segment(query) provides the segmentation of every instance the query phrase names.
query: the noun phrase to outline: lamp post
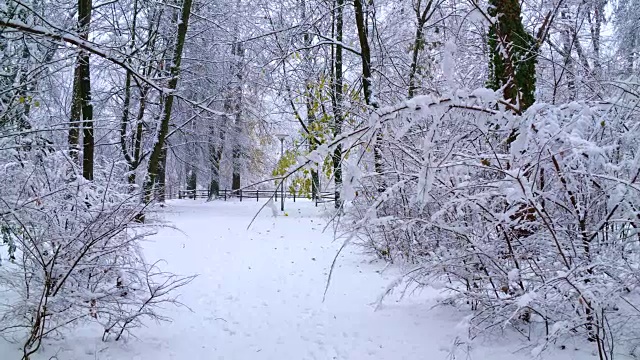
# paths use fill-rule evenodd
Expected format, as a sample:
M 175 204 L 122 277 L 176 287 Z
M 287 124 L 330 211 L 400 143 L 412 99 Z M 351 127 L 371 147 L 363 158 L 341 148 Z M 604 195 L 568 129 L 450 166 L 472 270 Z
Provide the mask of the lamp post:
M 280 140 L 281 144 L 281 154 L 280 158 L 282 161 L 284 154 L 284 146 L 283 146 L 285 138 L 289 135 L 286 134 L 276 134 L 276 137 Z M 281 211 L 285 212 L 284 211 L 284 178 L 283 178 L 280 185 L 281 187 Z

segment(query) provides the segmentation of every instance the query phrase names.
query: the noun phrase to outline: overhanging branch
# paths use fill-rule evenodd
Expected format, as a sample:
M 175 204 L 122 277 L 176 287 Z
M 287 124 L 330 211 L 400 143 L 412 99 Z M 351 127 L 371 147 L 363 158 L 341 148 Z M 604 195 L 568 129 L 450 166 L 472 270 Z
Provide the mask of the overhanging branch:
M 130 66 L 125 59 L 121 59 L 113 55 L 111 50 L 106 50 L 102 49 L 96 44 L 82 39 L 74 35 L 66 34 L 61 34 L 40 26 L 34 26 L 18 21 L 0 19 L 0 27 L 10 28 L 18 31 L 46 37 L 53 40 L 73 45 L 83 50 L 107 60 L 129 72 L 137 79 L 147 84 L 155 90 L 163 94 L 173 93 L 172 95 L 176 98 L 213 115 L 232 115 L 227 113 L 211 109 L 203 105 L 161 86 L 155 82 L 145 77 Z

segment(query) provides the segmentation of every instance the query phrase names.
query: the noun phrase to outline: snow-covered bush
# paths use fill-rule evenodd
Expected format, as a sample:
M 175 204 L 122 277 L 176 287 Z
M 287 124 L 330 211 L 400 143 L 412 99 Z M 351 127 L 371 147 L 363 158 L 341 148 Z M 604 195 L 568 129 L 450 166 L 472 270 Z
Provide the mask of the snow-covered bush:
M 393 108 L 382 109 L 375 114 L 364 138 L 374 139 L 376 129 L 383 129 L 385 157 L 384 183 L 388 185 L 383 193 L 378 192 L 376 173 L 366 173 L 352 178 L 345 188 L 361 187 L 361 192 L 346 208 L 351 233 L 356 233 L 362 244 L 383 258 L 411 264 L 406 278 L 418 284 L 427 283 L 445 288 L 454 303 L 471 306 L 476 313 L 470 325 L 474 333 L 510 325 L 528 337 L 538 334 L 541 347 L 559 337 L 577 335 L 594 342 L 600 358 L 611 358 L 615 344 L 633 345 L 629 341 L 637 338 L 640 303 L 640 232 L 640 112 L 637 91 L 632 86 L 614 103 L 576 102 L 562 105 L 536 104 L 520 115 L 514 114 L 492 91 L 483 89 L 442 99 L 419 97 Z M 366 148 L 360 158 L 367 159 Z
M 139 194 L 131 193 L 130 186 L 123 181 L 122 170 L 115 165 L 97 168 L 95 181 L 87 181 L 80 175 L 65 151 L 60 151 L 40 136 L 24 135 L 20 136 L 1 136 L 0 155 L 0 224 L 3 240 L 8 246 L 0 247 L 4 261 L 0 267 L 0 335 L 22 343 L 25 360 L 38 349 L 44 337 L 84 321 L 99 322 L 104 328 L 103 340 L 118 339 L 131 328 L 137 326 L 142 318 L 166 319 L 156 311 L 162 303 L 177 303 L 170 292 L 192 280 L 160 272 L 156 266 L 147 264 L 141 252 L 139 240 L 151 230 L 134 221 L 143 209 Z

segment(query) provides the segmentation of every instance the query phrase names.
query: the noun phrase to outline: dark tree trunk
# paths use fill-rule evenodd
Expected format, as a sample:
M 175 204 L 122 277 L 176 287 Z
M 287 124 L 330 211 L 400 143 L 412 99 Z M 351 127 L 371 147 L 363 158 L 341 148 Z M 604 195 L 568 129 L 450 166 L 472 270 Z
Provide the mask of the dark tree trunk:
M 70 115 L 71 116 L 68 137 L 69 148 L 71 157 L 75 163 L 82 166 L 83 177 L 89 180 L 93 180 L 93 154 L 94 150 L 92 113 L 91 96 L 89 52 L 80 49 L 76 57 L 73 80 L 73 91 Z M 78 0 L 78 12 L 77 29 L 79 38 L 85 41 L 88 41 L 89 29 L 91 20 L 92 0 Z M 83 154 L 82 163 L 80 164 L 79 154 L 80 150 L 80 129 L 82 126 L 83 144 Z
M 78 55 L 78 63 L 77 68 L 79 71 L 79 96 L 82 108 L 83 146 L 83 177 L 88 180 L 93 180 L 94 174 L 94 140 L 93 117 L 93 106 L 91 101 L 90 60 L 90 56 L 87 51 L 81 50 Z M 88 40 L 89 28 L 91 20 L 92 0 L 79 0 L 78 23 L 80 30 L 80 38 L 84 40 Z
M 362 67 L 362 81 L 366 104 L 375 109 L 380 107 L 373 93 L 371 62 L 371 53 L 368 38 L 368 26 L 365 17 L 365 12 L 362 0 L 354 0 L 354 4 L 356 24 L 361 51 L 360 51 Z M 377 130 L 375 136 L 373 149 L 374 153 L 374 167 L 375 171 L 378 175 L 378 182 L 377 186 L 380 193 L 386 191 L 386 183 L 383 177 L 383 153 L 382 149 L 383 137 L 381 130 Z
M 164 202 L 166 198 L 166 171 L 167 149 L 163 147 L 160 157 L 159 161 L 157 181 L 156 188 L 156 198 L 158 202 Z
M 218 197 L 219 195 L 220 188 L 220 184 L 219 167 L 217 168 L 212 168 L 211 171 L 211 178 L 209 186 L 209 196 L 208 200 L 211 200 Z
M 189 166 L 187 173 L 187 177 L 186 190 L 190 191 L 194 191 L 193 196 L 194 200 L 196 198 L 196 194 L 195 192 L 197 189 L 197 172 L 194 166 Z
M 371 61 L 371 53 L 368 38 L 368 25 L 365 19 L 365 14 L 362 0 L 354 0 L 356 24 L 361 52 L 362 74 L 362 81 L 366 104 L 376 108 L 380 107 L 373 95 Z
M 127 130 L 130 120 L 130 109 L 132 93 L 132 73 L 127 71 L 125 82 L 123 110 L 120 132 L 120 140 L 121 150 L 129 168 L 129 173 L 127 177 L 129 184 L 134 185 L 136 182 L 136 171 L 140 163 L 142 135 L 143 126 L 142 121 L 144 116 L 146 105 L 146 95 L 149 87 L 145 85 L 139 88 L 139 104 L 138 113 L 136 119 L 136 125 L 134 129 L 131 154 L 127 146 L 128 140 L 127 135 Z M 134 0 L 134 10 L 131 28 L 131 36 L 129 49 L 132 53 L 135 48 L 136 40 L 138 1 Z
M 336 40 L 335 50 L 334 87 L 334 105 L 334 127 L 333 132 L 336 137 L 342 132 L 343 120 L 343 112 L 342 108 L 343 104 L 343 48 L 341 44 L 343 40 L 343 18 L 344 0 L 336 0 L 336 6 L 335 29 L 336 32 L 335 36 Z M 340 208 L 342 204 L 340 196 L 342 185 L 342 144 L 337 144 L 332 156 L 334 172 L 335 196 L 335 207 Z
M 420 88 L 417 84 L 417 77 L 419 65 L 418 66 L 420 50 L 421 52 L 424 48 L 424 26 L 433 13 L 431 9 L 433 1 L 429 0 L 425 8 L 422 12 L 420 12 L 422 0 L 418 0 L 414 9 L 416 14 L 417 22 L 416 32 L 412 51 L 412 62 L 410 67 L 409 80 L 408 98 L 414 98 L 416 91 Z
M 125 79 L 124 99 L 123 104 L 123 111 L 121 119 L 120 134 L 120 145 L 121 151 L 129 167 L 130 172 L 128 176 L 128 181 L 131 185 L 135 183 L 135 175 L 132 174 L 133 161 L 132 157 L 131 157 L 127 148 L 127 131 L 129 120 L 130 107 L 131 95 L 131 73 L 127 72 Z
M 135 172 L 140 165 L 141 161 L 141 153 L 143 130 L 143 123 L 146 106 L 148 87 L 143 86 L 140 91 L 139 107 L 137 116 L 136 121 L 136 127 L 134 141 L 133 157 L 132 162 L 130 165 L 130 172 L 129 182 L 134 185 L 136 181 L 136 174 Z
M 170 69 L 170 78 L 168 84 L 169 92 L 165 94 L 163 110 L 164 110 L 156 140 L 149 158 L 147 176 L 144 187 L 145 195 L 145 202 L 151 202 L 153 194 L 153 187 L 160 176 L 164 177 L 164 169 L 163 162 L 166 161 L 166 150 L 165 148 L 166 138 L 168 134 L 172 108 L 174 99 L 173 92 L 177 87 L 180 72 L 180 68 L 182 57 L 182 52 L 186 36 L 191 10 L 192 0 L 184 0 L 182 8 L 181 20 L 178 24 L 178 29 L 175 48 Z
M 489 29 L 489 38 L 490 60 L 489 67 L 490 75 L 487 87 L 497 90 L 504 87 L 504 98 L 513 105 L 517 112 L 524 112 L 535 101 L 536 63 L 536 42 L 533 36 L 526 31 L 522 23 L 520 4 L 519 0 L 490 0 L 489 15 L 496 19 Z
M 219 196 L 220 184 L 220 166 L 224 147 L 225 133 L 224 125 L 228 123 L 227 120 L 228 119 L 225 115 L 225 120 L 220 128 L 216 129 L 213 123 L 210 125 L 209 134 L 209 145 L 210 167 L 209 201 Z M 225 111 L 229 111 L 228 101 L 225 105 Z M 217 130 L 218 134 L 218 142 L 216 142 L 215 135 Z

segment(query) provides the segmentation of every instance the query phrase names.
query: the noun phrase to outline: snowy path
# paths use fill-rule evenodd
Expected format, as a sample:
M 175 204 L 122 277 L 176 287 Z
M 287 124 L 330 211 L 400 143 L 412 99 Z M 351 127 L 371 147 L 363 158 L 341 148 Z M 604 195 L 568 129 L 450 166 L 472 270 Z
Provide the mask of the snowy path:
M 98 341 L 99 331 L 76 331 L 65 339 L 48 343 L 37 359 L 48 359 L 53 354 L 58 354 L 58 359 L 146 360 L 185 359 L 270 359 L 287 360 L 310 359 L 449 359 L 453 341 L 462 331 L 455 326 L 464 315 L 445 307 L 431 308 L 435 300 L 427 300 L 434 294 L 424 294 L 399 302 L 387 300 L 381 310 L 375 311 L 372 304 L 395 276 L 386 272 L 381 276 L 378 272 L 384 264 L 369 264 L 368 258 L 347 250 L 339 261 L 325 303 L 322 298 L 328 270 L 339 243 L 334 242 L 331 234 L 322 232 L 325 223 L 310 202 L 287 203 L 289 216 L 273 217 L 271 209 L 266 209 L 248 231 L 247 225 L 261 203 L 251 202 L 220 202 L 206 203 L 184 200 L 172 202 L 166 209 L 166 218 L 182 231 L 163 229 L 145 245 L 147 260 L 166 259 L 165 269 L 182 275 L 199 274 L 194 282 L 182 290 L 181 300 L 194 311 L 181 308 L 168 310 L 168 315 L 174 319 L 173 323 L 151 324 L 137 333 L 138 338 L 126 342 L 105 344 Z M 505 348 L 494 346 L 474 350 L 472 359 L 508 359 L 527 358 L 526 353 L 516 357 Z M 466 359 L 463 345 L 456 350 L 457 359 Z
M 456 330 L 425 325 L 428 307 L 420 309 L 405 307 L 374 312 L 372 304 L 388 283 L 374 271 L 382 266 L 368 265 L 365 258 L 349 253 L 339 261 L 335 276 L 324 303 L 322 299 L 328 268 L 339 245 L 329 233 L 321 233 L 325 223 L 317 215 L 318 211 L 307 203 L 287 203 L 288 217 L 273 217 L 270 209 L 265 210 L 250 229 L 246 230 L 249 220 L 259 207 L 255 202 L 216 202 L 212 204 L 193 205 L 189 202 L 181 202 L 173 207 L 171 219 L 187 236 L 176 236 L 176 232 L 164 232 L 155 238 L 155 244 L 148 247 L 148 256 L 167 258 L 171 271 L 201 274 L 185 292 L 184 299 L 195 313 L 181 312 L 173 323 L 162 327 L 162 335 L 157 335 L 157 355 L 141 354 L 141 358 L 148 359 L 356 359 L 409 359 L 428 358 L 441 352 L 433 346 Z

